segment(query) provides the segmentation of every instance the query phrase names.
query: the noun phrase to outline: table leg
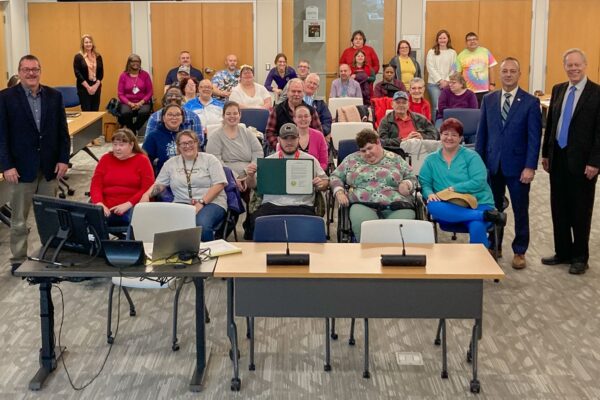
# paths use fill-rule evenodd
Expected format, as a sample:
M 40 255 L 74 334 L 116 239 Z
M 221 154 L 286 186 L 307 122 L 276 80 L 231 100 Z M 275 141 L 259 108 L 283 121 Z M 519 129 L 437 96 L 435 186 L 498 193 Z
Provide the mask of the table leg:
M 441 378 L 444 379 L 448 379 L 447 360 L 447 346 L 446 337 L 447 333 L 446 328 L 447 328 L 446 321 L 445 319 L 440 319 L 440 323 L 442 338 L 442 367 Z
M 325 360 L 324 371 L 328 372 L 331 371 L 330 356 L 330 338 L 329 334 L 330 324 L 330 320 L 329 318 L 325 318 Z
M 470 383 L 470 391 L 474 393 L 480 393 L 480 383 L 477 377 L 477 363 L 479 332 L 481 321 L 480 319 L 476 319 L 473 328 L 471 343 L 471 349 L 473 378 Z
M 254 359 L 255 351 L 254 353 L 255 345 L 255 340 L 254 321 L 254 317 L 248 317 L 248 327 L 250 338 L 249 358 L 250 360 L 249 365 L 249 369 L 250 371 L 254 371 L 256 369 Z
M 364 320 L 364 338 L 365 342 L 364 355 L 364 365 L 363 378 L 367 378 L 366 379 L 370 378 L 369 365 L 369 333 L 368 320 L 366 317 Z
M 41 389 L 46 379 L 57 366 L 57 362 L 62 355 L 64 348 L 55 349 L 54 320 L 54 309 L 51 295 L 52 281 L 45 279 L 39 283 L 40 301 L 41 335 L 42 345 L 39 356 L 40 367 L 29 383 L 29 389 L 36 391 Z
M 99 160 L 96 156 L 89 148 L 85 147 L 82 150 L 85 152 L 92 158 L 97 162 L 99 162 Z
M 190 385 L 190 390 L 194 392 L 198 392 L 202 390 L 203 383 L 206 366 L 206 343 L 205 320 L 205 309 L 204 286 L 204 278 L 202 277 L 193 278 L 196 294 L 195 304 L 196 310 L 196 363 L 195 368 Z
M 241 381 L 239 377 L 239 354 L 237 336 L 237 328 L 234 317 L 234 282 L 232 278 L 229 278 L 227 284 L 227 332 L 231 345 L 230 354 L 233 364 L 234 375 L 231 381 L 231 391 L 239 391 L 241 387 Z

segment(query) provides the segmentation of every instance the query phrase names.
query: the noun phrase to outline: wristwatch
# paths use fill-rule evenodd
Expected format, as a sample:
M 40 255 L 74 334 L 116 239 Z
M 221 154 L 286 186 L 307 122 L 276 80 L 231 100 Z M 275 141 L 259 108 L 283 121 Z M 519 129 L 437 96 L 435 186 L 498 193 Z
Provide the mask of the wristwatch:
M 202 197 L 198 202 L 204 206 L 206 205 L 206 203 L 204 199 Z

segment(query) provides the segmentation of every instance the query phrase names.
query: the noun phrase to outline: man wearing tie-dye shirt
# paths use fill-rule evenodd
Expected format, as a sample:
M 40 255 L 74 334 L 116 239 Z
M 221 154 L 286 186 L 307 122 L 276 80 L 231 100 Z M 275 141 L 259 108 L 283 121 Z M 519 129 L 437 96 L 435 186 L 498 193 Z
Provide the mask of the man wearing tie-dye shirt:
M 490 80 L 491 74 L 491 68 L 498 64 L 491 52 L 486 48 L 479 45 L 477 33 L 470 32 L 465 36 L 466 44 L 466 48 L 458 54 L 454 67 L 456 71 L 462 73 L 467 84 L 467 88 L 473 91 L 476 95 L 479 105 L 481 105 L 481 101 L 484 95 L 490 91 L 495 89 L 495 84 Z

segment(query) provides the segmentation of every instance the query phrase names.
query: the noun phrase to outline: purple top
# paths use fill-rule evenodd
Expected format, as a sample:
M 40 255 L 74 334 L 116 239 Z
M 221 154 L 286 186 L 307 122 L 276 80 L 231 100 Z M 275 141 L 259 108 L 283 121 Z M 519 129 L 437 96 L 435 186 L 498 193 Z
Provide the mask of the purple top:
M 281 77 L 277 70 L 276 66 L 270 70 L 266 78 L 264 85 L 269 92 L 273 92 L 272 83 L 274 81 L 279 89 L 283 90 L 288 82 L 290 80 L 297 77 L 295 70 L 291 67 L 287 66 L 283 77 Z
M 326 170 L 328 165 L 328 145 L 322 132 L 318 130 L 308 127 L 309 135 L 309 140 L 308 149 L 304 149 L 300 148 L 300 150 L 305 152 L 311 155 L 316 158 L 319 163 L 324 170 Z M 276 149 L 278 151 L 281 149 L 278 143 Z
M 145 70 L 140 70 L 138 76 L 132 77 L 126 72 L 124 72 L 120 75 L 118 83 L 118 98 L 121 103 L 128 104 L 128 102 L 137 103 L 143 99 L 146 104 L 151 100 L 153 93 L 153 87 L 150 75 Z M 137 87 L 136 93 L 134 93 L 134 87 Z
M 438 108 L 436 116 L 436 119 L 443 119 L 443 110 L 450 108 L 465 108 L 478 109 L 479 107 L 478 102 L 476 96 L 472 91 L 468 89 L 461 95 L 455 95 L 448 87 L 443 89 L 440 95 L 438 102 Z

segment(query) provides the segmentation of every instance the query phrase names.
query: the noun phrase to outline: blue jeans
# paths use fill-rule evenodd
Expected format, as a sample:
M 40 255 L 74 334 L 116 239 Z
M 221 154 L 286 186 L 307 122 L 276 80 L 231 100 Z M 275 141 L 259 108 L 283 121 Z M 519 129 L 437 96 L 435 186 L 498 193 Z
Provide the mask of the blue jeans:
M 214 240 L 216 230 L 221 226 L 226 215 L 226 210 L 214 203 L 207 203 L 196 215 L 196 226 L 202 226 L 201 241 L 205 242 Z
M 435 120 L 436 118 L 437 112 L 438 102 L 441 92 L 441 91 L 438 85 L 429 83 L 427 85 L 431 106 L 432 119 Z
M 440 225 L 441 229 L 447 231 L 454 231 L 453 224 L 461 228 L 466 228 L 470 236 L 470 243 L 482 243 L 489 248 L 489 243 L 487 235 L 487 229 L 490 223 L 484 220 L 484 211 L 493 209 L 493 207 L 486 205 L 480 205 L 475 209 L 467 208 L 443 201 L 431 201 L 427 203 L 428 212 Z

